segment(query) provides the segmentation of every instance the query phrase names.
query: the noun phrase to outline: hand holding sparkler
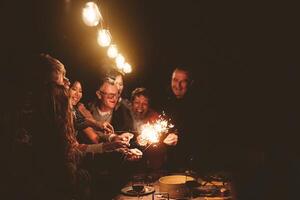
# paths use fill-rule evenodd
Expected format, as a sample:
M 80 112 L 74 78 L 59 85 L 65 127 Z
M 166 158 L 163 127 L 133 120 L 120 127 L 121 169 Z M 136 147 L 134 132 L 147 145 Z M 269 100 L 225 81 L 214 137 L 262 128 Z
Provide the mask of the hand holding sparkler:
M 158 119 L 152 123 L 147 123 L 142 125 L 140 129 L 140 134 L 137 138 L 137 143 L 138 141 L 139 145 L 144 146 L 148 145 L 144 151 L 151 145 L 160 142 L 160 140 L 161 136 L 168 133 L 169 129 L 174 127 L 173 124 L 169 123 L 169 120 L 165 119 L 165 115 L 160 115 Z M 168 145 L 176 145 L 176 144 L 178 140 L 178 136 L 173 133 L 171 134 L 170 134 L 165 138 L 163 142 Z
M 114 141 L 122 141 L 128 144 L 129 146 L 130 141 L 134 136 L 132 133 L 126 132 L 124 133 L 120 134 L 122 135 L 117 135 L 111 140 Z
M 141 146 L 146 146 L 148 142 L 146 138 L 141 134 L 137 136 L 137 143 Z
M 142 156 L 143 154 L 139 149 L 135 148 L 133 149 L 129 149 L 126 153 L 125 159 L 130 161 L 134 161 L 139 160 Z
M 110 134 L 114 133 L 114 129 L 112 125 L 108 122 L 103 122 L 103 123 L 99 125 L 103 130 L 105 134 Z

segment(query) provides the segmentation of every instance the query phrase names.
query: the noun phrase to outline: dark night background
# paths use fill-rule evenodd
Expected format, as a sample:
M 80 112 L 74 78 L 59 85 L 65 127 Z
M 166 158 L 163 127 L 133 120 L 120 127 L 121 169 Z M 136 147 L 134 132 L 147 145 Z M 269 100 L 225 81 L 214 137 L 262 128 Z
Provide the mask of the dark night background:
M 298 148 L 293 132 L 299 133 L 297 127 L 300 121 L 297 94 L 299 90 L 299 13 L 296 6 L 287 2 L 279 4 L 263 2 L 208 1 L 134 0 L 101 0 L 100 6 L 105 22 L 108 26 L 114 41 L 133 68 L 133 72 L 125 77 L 125 87 L 127 93 L 137 86 L 145 86 L 151 90 L 155 99 L 159 99 L 170 81 L 170 73 L 175 65 L 188 65 L 193 71 L 200 92 L 203 88 L 207 92 L 211 112 L 213 116 L 211 131 L 219 141 L 228 144 L 231 153 L 240 154 L 246 148 L 267 152 L 271 161 L 265 166 L 281 163 L 278 171 L 287 171 L 294 166 L 294 156 L 299 159 Z M 61 60 L 66 65 L 67 75 L 71 81 L 80 80 L 84 83 L 84 102 L 93 97 L 98 80 L 110 66 L 106 53 L 96 42 L 96 29 L 84 25 L 81 18 L 81 10 L 85 1 L 74 0 L 30 1 L 1 1 L 1 75 L 2 89 L 1 96 L 4 113 L 8 113 L 22 103 L 22 96 L 30 86 L 30 66 L 26 65 L 27 57 L 35 53 L 46 52 Z

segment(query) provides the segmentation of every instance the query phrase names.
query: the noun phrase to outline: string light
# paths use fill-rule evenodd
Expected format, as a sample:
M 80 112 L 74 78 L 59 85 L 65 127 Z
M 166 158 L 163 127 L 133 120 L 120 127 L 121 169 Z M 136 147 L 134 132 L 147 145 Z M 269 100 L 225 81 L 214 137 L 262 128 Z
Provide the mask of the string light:
M 94 2 L 87 2 L 84 7 L 82 12 L 82 16 L 84 23 L 88 26 L 97 26 L 102 19 L 103 19 L 98 7 Z
M 100 29 L 98 32 L 98 38 L 97 40 L 99 45 L 103 47 L 106 47 L 110 45 L 111 41 L 111 36 L 109 32 L 109 30 L 105 29 Z
M 113 45 L 110 45 L 107 51 L 107 55 L 111 58 L 116 58 L 118 54 L 118 50 L 115 44 L 111 44 Z
M 112 38 L 110 33 L 109 30 L 104 28 L 103 25 L 104 21 L 99 8 L 96 3 L 95 3 L 91 1 L 86 3 L 83 9 L 82 13 L 82 17 L 84 22 L 87 26 L 91 26 L 93 27 L 98 26 L 99 28 L 98 32 L 97 39 L 98 44 L 102 47 L 108 47 L 107 52 L 107 56 L 110 58 L 115 59 L 116 65 L 116 66 L 121 73 L 130 73 L 132 72 L 132 68 L 130 64 L 126 63 L 125 62 L 125 58 L 119 53 L 116 45 L 115 44 L 111 44 L 112 42 Z
M 116 61 L 116 65 L 118 69 L 122 70 L 124 67 L 125 63 L 125 59 L 122 54 L 118 54 L 118 55 L 115 60 Z
M 126 73 L 131 73 L 132 72 L 132 68 L 130 64 L 126 63 L 125 64 L 123 68 L 123 71 Z

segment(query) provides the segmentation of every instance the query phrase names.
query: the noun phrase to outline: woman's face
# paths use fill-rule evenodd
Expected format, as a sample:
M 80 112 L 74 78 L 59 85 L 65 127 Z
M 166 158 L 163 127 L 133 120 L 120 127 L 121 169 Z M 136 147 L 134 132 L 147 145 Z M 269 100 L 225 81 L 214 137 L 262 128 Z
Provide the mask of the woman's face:
M 149 109 L 149 102 L 148 98 L 142 95 L 138 96 L 136 96 L 133 101 L 132 104 L 132 108 L 133 112 L 136 117 L 141 119 L 145 117 Z
M 77 105 L 77 104 L 80 100 L 82 97 L 82 87 L 80 83 L 81 82 L 75 81 L 77 82 L 74 82 L 69 91 L 70 95 L 70 99 L 71 103 L 73 106 Z

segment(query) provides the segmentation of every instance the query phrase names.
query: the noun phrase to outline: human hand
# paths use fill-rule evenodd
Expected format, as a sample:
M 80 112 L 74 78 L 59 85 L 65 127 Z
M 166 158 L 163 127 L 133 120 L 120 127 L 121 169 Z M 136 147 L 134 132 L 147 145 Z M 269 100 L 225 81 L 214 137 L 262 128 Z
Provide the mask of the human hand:
M 123 133 L 120 135 L 116 135 L 113 139 L 113 141 L 117 141 L 120 140 L 118 141 L 123 141 L 127 143 L 128 145 L 130 141 L 134 136 L 132 133 L 126 132 L 124 133 Z
M 85 105 L 79 102 L 77 105 L 77 107 L 80 112 L 86 119 L 95 121 L 92 115 L 89 110 L 85 107 Z
M 130 149 L 126 147 L 127 148 L 119 148 L 114 151 L 117 152 L 118 152 L 126 156 Z
M 126 154 L 126 160 L 133 161 L 139 160 L 142 156 L 143 154 L 139 149 L 135 148 L 133 149 L 129 149 L 129 150 Z
M 175 146 L 177 144 L 178 140 L 178 135 L 174 134 L 175 133 L 172 133 L 168 134 L 168 135 L 163 141 L 163 143 L 167 144 L 165 145 Z
M 148 141 L 143 138 L 142 135 L 138 135 L 140 136 L 137 136 L 137 141 L 140 146 L 146 146 L 148 142 Z
M 100 124 L 100 128 L 103 129 L 105 134 L 110 134 L 114 133 L 114 129 L 112 125 L 108 122 L 102 122 L 104 123 Z
M 127 149 L 125 148 L 128 148 L 128 144 L 126 142 L 122 141 L 115 141 L 111 142 L 107 142 L 103 143 L 103 151 L 106 152 L 117 151 L 117 149 L 123 148 Z
M 112 125 L 108 122 L 104 122 L 102 123 L 98 121 L 95 120 L 91 113 L 82 103 L 78 103 L 78 105 L 77 106 L 80 112 L 85 118 L 86 121 L 89 125 L 98 127 L 99 128 L 104 130 L 104 133 L 109 134 L 114 133 L 114 129 Z

